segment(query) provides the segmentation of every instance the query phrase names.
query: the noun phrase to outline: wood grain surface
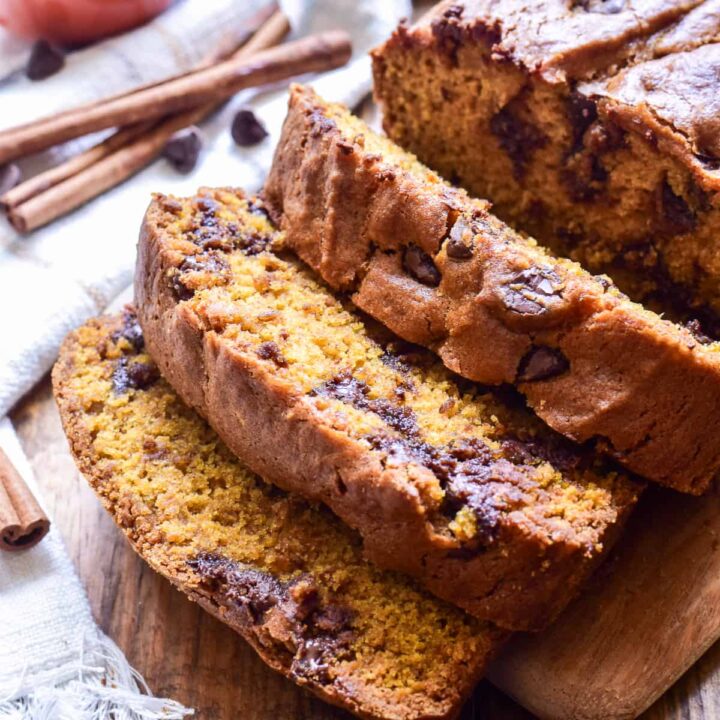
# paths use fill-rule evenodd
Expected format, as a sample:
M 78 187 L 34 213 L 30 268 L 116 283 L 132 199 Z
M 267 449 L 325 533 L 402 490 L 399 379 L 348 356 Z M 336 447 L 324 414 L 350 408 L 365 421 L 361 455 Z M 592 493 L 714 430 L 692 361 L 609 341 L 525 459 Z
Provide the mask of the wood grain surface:
M 665 691 L 720 635 L 720 496 L 713 494 L 695 498 L 651 485 L 641 500 L 615 550 L 578 598 L 549 629 L 536 636 L 515 636 L 491 670 L 490 679 L 540 716 L 549 720 L 632 720 Z
M 88 593 L 93 613 L 100 626 L 115 640 L 158 695 L 169 695 L 196 709 L 199 720 L 341 720 L 350 717 L 345 713 L 329 707 L 268 669 L 239 637 L 194 605 L 151 570 L 133 552 L 75 468 L 66 444 L 47 378 L 17 407 L 12 417 L 53 516 Z M 643 720 L 708 720 L 720 718 L 720 643 L 711 648 L 694 667 L 643 715 Z M 488 683 L 483 681 L 463 712 L 462 720 L 530 720 L 533 716 Z M 601 672 L 600 657 L 596 667 L 578 665 L 579 675 Z M 667 665 L 674 663 L 673 648 L 657 646 L 658 657 L 667 652 Z M 708 614 L 718 613 L 718 608 L 707 608 Z M 632 600 L 642 605 L 642 597 Z

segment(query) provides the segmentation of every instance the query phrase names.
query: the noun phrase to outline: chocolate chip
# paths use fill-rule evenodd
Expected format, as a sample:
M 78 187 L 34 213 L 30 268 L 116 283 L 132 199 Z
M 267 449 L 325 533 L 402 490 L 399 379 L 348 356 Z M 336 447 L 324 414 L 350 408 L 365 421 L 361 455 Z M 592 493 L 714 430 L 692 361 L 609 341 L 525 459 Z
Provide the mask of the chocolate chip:
M 248 201 L 248 210 L 251 214 L 258 215 L 264 217 L 269 220 L 270 218 L 270 214 L 263 201 L 258 198 L 253 198 Z
M 702 325 L 698 319 L 692 319 L 686 323 L 686 327 L 700 344 L 705 345 L 710 344 L 713 342 L 712 338 L 705 334 L 703 331 Z
M 282 354 L 278 345 L 272 341 L 268 341 L 260 344 L 257 351 L 257 355 L 262 359 L 273 361 L 277 367 L 285 368 L 288 367 L 287 361 Z
M 702 154 L 696 154 L 695 156 L 698 161 L 708 170 L 713 171 L 717 171 L 720 167 L 720 158 L 717 158 L 710 155 Z
M 446 244 L 446 252 L 448 257 L 458 260 L 465 260 L 471 258 L 473 254 L 472 238 L 471 229 L 465 218 L 461 216 L 454 224 Z
M 144 346 L 144 337 L 135 312 L 131 306 L 124 307 L 122 318 L 122 327 L 111 335 L 113 342 L 117 343 L 120 338 L 123 338 L 131 344 L 135 352 L 140 352 Z
M 311 395 L 316 396 L 331 397 L 358 409 L 375 413 L 390 427 L 400 433 L 407 439 L 413 442 L 419 441 L 419 430 L 415 413 L 409 407 L 396 403 L 384 398 L 369 399 L 370 389 L 366 383 L 354 377 L 350 371 L 344 371 L 312 390 Z
M 178 272 L 173 272 L 169 278 L 169 286 L 172 291 L 176 301 L 186 301 L 193 297 L 194 291 L 185 284 L 182 274 Z
M 332 604 L 319 609 L 310 618 L 300 640 L 299 647 L 292 664 L 291 673 L 294 677 L 310 678 L 324 685 L 332 682 L 331 667 L 344 659 L 352 657 L 352 644 L 355 636 L 351 624 L 353 613 L 347 608 Z
M 323 638 L 309 639 L 302 643 L 294 661 L 292 671 L 294 675 L 301 677 L 309 677 L 321 684 L 328 684 L 331 680 L 329 669 L 333 654 L 333 648 L 331 643 Z
M 383 363 L 394 370 L 405 375 L 409 372 L 410 368 L 409 364 L 405 360 L 405 359 L 398 356 L 397 352 L 393 349 L 387 350 L 382 354 L 380 358 Z
M 562 179 L 566 186 L 571 199 L 577 202 L 586 202 L 593 199 L 604 190 L 608 174 L 598 157 L 590 152 L 580 152 L 568 159 L 562 173 Z
M 318 629 L 326 633 L 331 633 L 337 635 L 351 627 L 353 619 L 353 613 L 349 608 L 335 604 L 318 607 L 313 618 L 313 625 Z
M 350 371 L 344 371 L 324 383 L 310 393 L 314 396 L 330 397 L 354 406 L 360 409 L 367 409 L 369 389 L 366 383 L 354 377 Z
M 513 463 L 531 466 L 536 466 L 539 460 L 548 462 L 556 469 L 565 473 L 577 468 L 584 463 L 592 463 L 595 459 L 595 453 L 591 447 L 578 445 L 560 436 L 552 435 L 545 435 L 528 438 L 507 437 L 501 442 L 503 454 Z
M 247 568 L 225 557 L 212 553 L 200 553 L 187 563 L 197 573 L 203 582 L 216 592 L 221 592 L 231 602 L 246 609 L 254 622 L 261 623 L 266 613 L 285 599 L 286 590 L 276 578 L 268 573 L 251 568 Z
M 605 292 L 614 287 L 614 283 L 611 278 L 606 275 L 602 274 L 593 276 L 596 281 L 600 284 Z
M 685 234 L 694 229 L 696 221 L 695 215 L 684 198 L 675 194 L 666 179 L 660 187 L 658 195 L 659 199 L 659 210 L 661 215 L 659 223 L 661 232 L 672 235 Z
M 626 0 L 575 0 L 572 7 L 582 7 L 586 12 L 601 14 L 616 14 L 623 11 L 626 4 Z
M 400 433 L 404 436 L 413 439 L 417 439 L 419 435 L 419 430 L 415 414 L 412 409 L 406 406 L 400 405 L 384 399 L 378 399 L 368 402 L 368 409 L 372 412 L 376 413 L 388 426 Z
M 157 368 L 154 364 L 141 362 L 129 362 L 128 357 L 121 357 L 117 363 L 112 378 L 113 391 L 117 394 L 122 394 L 132 389 L 142 390 L 146 389 L 159 378 L 159 373 Z
M 203 587 L 231 608 L 245 612 L 249 619 L 257 625 L 271 621 L 277 625 L 281 623 L 290 638 L 286 643 L 275 638 L 278 652 L 291 652 L 291 675 L 300 678 L 308 678 L 324 684 L 332 682 L 332 665 L 352 656 L 352 645 L 355 635 L 351 625 L 353 614 L 351 610 L 330 602 L 323 603 L 321 593 L 311 577 L 303 576 L 286 584 L 267 572 L 246 566 L 215 553 L 200 553 L 187 564 L 197 575 Z
M 231 133 L 234 140 L 239 146 L 243 147 L 252 146 L 262 141 L 269 134 L 264 126 L 258 119 L 252 110 L 248 108 L 244 108 L 237 112 L 232 122 Z
M 546 144 L 547 138 L 542 131 L 522 117 L 519 112 L 520 108 L 511 103 L 507 105 L 492 117 L 490 124 L 490 129 L 493 135 L 498 138 L 501 147 L 511 159 L 513 166 L 513 173 L 516 178 L 520 178 L 524 173 L 527 165 L 535 151 Z
M 583 137 L 586 131 L 597 118 L 597 111 L 595 103 L 584 95 L 574 91 L 568 98 L 567 103 L 567 115 L 572 131 L 572 139 L 573 137 L 571 152 L 575 152 L 581 148 L 583 143 Z
M 145 389 L 151 385 L 159 376 L 158 368 L 152 363 L 134 362 L 136 363 L 129 363 L 127 367 L 127 373 L 130 387 L 137 389 Z
M 592 200 L 599 194 L 604 192 L 608 174 L 601 159 L 603 154 L 622 146 L 624 139 L 624 131 L 613 124 L 604 124 L 598 119 L 595 103 L 580 93 L 573 93 L 567 100 L 567 114 L 572 130 L 572 144 L 561 173 L 563 181 L 572 200 L 578 202 L 586 202 Z
M 170 276 L 169 281 L 170 286 L 174 293 L 176 300 L 181 301 L 190 299 L 200 284 L 211 287 L 227 283 L 230 278 L 230 270 L 229 265 L 222 253 L 216 250 L 207 250 L 196 255 L 187 256 Z M 187 277 L 189 273 L 207 273 L 204 277 L 191 280 Z
M 517 382 L 527 382 L 543 380 L 562 374 L 569 369 L 569 362 L 562 352 L 558 349 L 545 346 L 535 346 L 529 350 L 519 363 L 517 377 Z
M 173 134 L 164 147 L 162 154 L 178 172 L 186 174 L 192 171 L 195 167 L 197 163 L 203 143 L 201 133 L 197 127 L 193 126 L 183 129 Z
M 233 239 L 217 226 L 202 226 L 194 231 L 191 235 L 192 241 L 198 246 L 204 250 L 215 249 L 225 252 L 229 252 L 233 247 Z
M 0 166 L 0 196 L 2 196 L 18 184 L 21 180 L 22 174 L 18 165 L 14 163 L 9 163 L 4 165 Z
M 272 244 L 272 236 L 254 232 L 245 231 L 233 238 L 234 245 L 242 250 L 245 255 L 253 256 L 267 250 L 268 246 Z
M 225 228 L 221 227 L 217 214 L 219 207 L 218 203 L 212 198 L 208 196 L 199 196 L 194 199 L 193 203 L 197 211 L 194 217 L 194 227 L 190 235 L 193 242 L 204 250 L 211 249 L 218 249 L 224 251 L 230 251 L 233 247 L 233 240 L 229 235 Z
M 223 255 L 216 251 L 210 251 L 200 254 L 187 256 L 179 266 L 180 272 L 205 272 L 215 276 L 229 273 L 229 264 Z
M 514 312 L 525 315 L 539 315 L 547 311 L 552 302 L 561 297 L 563 284 L 561 280 L 551 267 L 542 266 L 528 268 L 518 273 L 502 287 L 502 299 L 506 308 Z
M 383 453 L 396 464 L 412 462 L 418 462 L 427 466 L 431 456 L 427 454 L 422 444 L 419 444 L 410 439 L 394 437 L 382 432 L 374 435 L 369 435 L 365 437 L 372 449 Z
M 446 55 L 453 64 L 457 64 L 457 55 L 463 39 L 464 30 L 461 18 L 462 10 L 461 6 L 452 6 L 445 11 L 441 17 L 433 21 L 431 26 L 431 30 L 439 49 Z
M 308 117 L 308 122 L 311 129 L 310 133 L 311 137 L 316 138 L 321 137 L 337 128 L 335 121 L 325 115 L 319 110 L 312 110 Z
M 433 287 L 437 287 L 440 282 L 441 276 L 432 259 L 427 253 L 415 245 L 409 245 L 404 252 L 403 265 L 409 274 L 423 284 Z
M 35 81 L 41 80 L 51 76 L 58 72 L 65 65 L 65 57 L 63 51 L 45 40 L 38 40 L 33 47 L 26 68 L 26 75 L 30 80 Z
M 625 131 L 620 127 L 612 123 L 602 123 L 596 120 L 586 131 L 583 138 L 583 143 L 589 152 L 598 155 L 612 151 L 623 147 L 625 140 Z
M 472 544 L 489 545 L 495 541 L 504 507 L 505 497 L 501 500 L 495 480 L 516 472 L 507 461 L 495 459 L 486 446 L 472 442 L 459 443 L 458 447 L 450 449 L 442 458 L 447 479 L 442 511 L 451 518 L 463 507 L 469 507 L 475 515 L 477 531 Z M 443 471 L 438 468 L 435 472 L 442 477 Z
M 207 226 L 210 219 L 215 219 L 215 214 L 219 208 L 218 202 L 213 198 L 207 195 L 197 196 L 195 200 L 195 204 L 198 210 L 204 214 L 202 220 L 203 225 Z

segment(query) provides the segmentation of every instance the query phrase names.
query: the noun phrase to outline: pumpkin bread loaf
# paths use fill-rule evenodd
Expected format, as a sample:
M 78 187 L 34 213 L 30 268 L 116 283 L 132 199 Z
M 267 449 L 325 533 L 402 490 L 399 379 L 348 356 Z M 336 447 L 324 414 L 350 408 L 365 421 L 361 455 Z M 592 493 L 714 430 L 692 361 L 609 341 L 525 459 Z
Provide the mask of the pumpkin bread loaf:
M 354 291 L 353 302 L 402 337 L 435 350 L 450 369 L 469 379 L 489 384 L 512 383 L 520 389 L 538 415 L 554 429 L 579 442 L 592 441 L 640 475 L 683 491 L 698 493 L 706 490 L 720 468 L 720 343 L 706 343 L 687 330 L 628 300 L 606 277 L 594 277 L 572 261 L 556 258 L 531 239 L 518 235 L 488 212 L 487 204 L 450 185 L 386 138 L 380 137 L 342 107 L 326 103 L 311 91 L 297 86 L 291 92 L 289 112 L 265 190 L 266 202 L 286 233 L 285 241 L 335 289 Z
M 500 631 L 429 595 L 398 574 L 378 570 L 363 559 L 359 537 L 327 511 L 268 485 L 238 462 L 206 423 L 180 400 L 144 350 L 142 335 L 131 310 L 123 315 L 91 321 L 67 337 L 53 374 L 54 388 L 67 436 L 79 467 L 140 556 L 177 587 L 248 640 L 266 663 L 327 701 L 344 707 L 362 717 L 404 720 L 454 717 L 504 636 Z
M 333 296 L 296 260 L 281 255 L 283 236 L 273 227 L 261 202 L 230 190 L 205 190 L 186 200 L 157 195 L 147 212 L 141 235 L 135 285 L 138 314 L 149 352 L 181 397 L 207 419 L 232 451 L 267 481 L 326 505 L 362 535 L 367 556 L 381 566 L 406 572 L 420 579 L 433 593 L 507 629 L 535 629 L 547 624 L 565 606 L 612 542 L 637 497 L 640 485 L 607 467 L 591 452 L 575 447 L 543 426 L 517 399 L 514 404 L 455 377 L 429 352 L 400 342 Z
M 706 332 L 717 335 L 720 331 L 720 4 L 715 0 L 454 0 L 441 3 L 414 27 L 402 26 L 374 55 L 375 92 L 384 112 L 384 125 L 388 135 L 447 178 L 492 201 L 497 215 L 542 240 L 545 244 L 584 263 L 590 270 L 608 272 L 630 296 L 684 316 L 699 317 Z

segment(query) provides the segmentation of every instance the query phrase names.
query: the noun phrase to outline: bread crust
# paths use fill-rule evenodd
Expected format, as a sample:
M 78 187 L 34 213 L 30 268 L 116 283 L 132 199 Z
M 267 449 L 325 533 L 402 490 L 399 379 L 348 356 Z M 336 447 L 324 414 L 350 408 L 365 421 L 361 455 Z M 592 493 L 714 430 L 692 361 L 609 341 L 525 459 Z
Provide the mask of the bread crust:
M 327 106 L 309 90 L 295 86 L 291 94 L 289 112 L 265 190 L 265 198 L 285 231 L 288 244 L 334 288 L 353 291 L 356 304 L 402 337 L 435 350 L 450 369 L 470 379 L 489 384 L 512 383 L 518 387 L 541 418 L 556 430 L 576 441 L 594 440 L 633 472 L 686 493 L 705 492 L 720 468 L 720 364 L 711 348 L 702 346 L 689 331 L 635 305 L 607 282 L 591 276 L 574 263 L 553 258 L 515 234 L 464 193 L 437 181 L 427 182 L 367 149 L 362 139 L 343 132 L 328 115 Z M 422 249 L 439 271 L 437 288 L 416 280 L 403 265 L 403 253 L 412 244 Z M 565 361 L 548 377 L 526 380 L 521 369 L 538 346 L 561 354 Z M 470 226 L 476 238 L 472 257 L 459 260 L 448 256 L 450 237 L 460 221 Z M 545 290 L 534 292 L 528 273 L 545 278 Z M 516 289 L 535 303 L 527 312 L 513 295 Z M 344 199 L 348 188 L 352 191 L 352 203 Z
M 431 515 L 438 502 L 428 494 L 436 479 L 430 469 L 413 461 L 387 462 L 387 453 L 372 449 L 332 425 L 329 418 L 251 351 L 242 350 L 205 326 L 188 303 L 179 302 L 167 281 L 182 260 L 165 231 L 163 207 L 156 200 L 148 209 L 141 232 L 135 283 L 136 303 L 148 350 L 182 398 L 208 420 L 231 450 L 259 475 L 282 488 L 328 505 L 335 513 L 363 536 L 366 556 L 381 567 L 402 571 L 419 578 L 431 592 L 507 629 L 538 629 L 549 623 L 569 601 L 615 539 L 638 494 L 631 484 L 617 494 L 617 517 L 600 531 L 599 545 L 590 549 L 573 537 L 542 538 L 526 522 L 507 522 L 501 540 L 484 548 L 481 553 L 458 553 L 459 543 L 434 529 Z
M 261 620 L 251 609 L 253 600 L 246 602 L 228 582 L 207 583 L 202 571 L 188 562 L 178 562 L 172 553 L 163 549 L 167 541 L 158 532 L 159 521 L 141 498 L 128 494 L 107 458 L 99 457 L 94 446 L 95 438 L 91 429 L 92 413 L 74 391 L 72 381 L 77 372 L 78 351 L 83 342 L 77 333 L 71 333 L 64 342 L 52 373 L 53 389 L 71 451 L 79 468 L 133 548 L 154 570 L 166 578 L 178 589 L 244 638 L 269 667 L 308 689 L 321 699 L 369 720 L 451 720 L 457 716 L 465 699 L 484 672 L 487 662 L 506 639 L 507 634 L 487 624 L 478 626 L 484 638 L 473 655 L 462 656 L 458 645 L 456 685 L 438 692 L 437 688 L 395 695 L 391 690 L 374 688 L 372 684 L 343 674 L 330 683 L 295 673 L 293 652 L 287 647 L 287 620 L 276 612 L 263 613 Z M 102 342 L 122 330 L 122 319 L 117 315 L 89 321 L 87 325 Z

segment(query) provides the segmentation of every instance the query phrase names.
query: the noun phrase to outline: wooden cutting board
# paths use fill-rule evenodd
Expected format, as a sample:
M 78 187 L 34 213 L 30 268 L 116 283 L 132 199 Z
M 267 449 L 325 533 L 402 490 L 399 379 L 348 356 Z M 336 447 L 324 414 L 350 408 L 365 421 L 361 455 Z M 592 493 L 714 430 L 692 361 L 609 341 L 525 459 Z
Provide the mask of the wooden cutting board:
M 535 637 L 518 637 L 494 665 L 490 677 L 499 686 L 540 717 L 555 720 L 618 720 L 635 717 L 652 704 L 720 637 L 720 497 L 693 498 L 652 486 L 646 493 L 610 561 L 602 567 L 585 592 L 550 629 Z
M 661 695 L 642 720 L 708 720 L 720 717 L 720 644 L 712 648 L 669 692 L 662 694 L 720 635 L 720 497 L 696 499 L 654 489 L 645 497 L 612 561 L 601 570 L 591 587 L 552 628 L 536 637 L 516 637 L 492 668 L 492 681 L 541 718 L 564 720 L 610 720 L 634 717 Z M 89 595 L 94 616 L 106 632 L 115 639 L 157 694 L 169 695 L 197 709 L 198 720 L 345 720 L 349 715 L 325 705 L 267 668 L 241 639 L 190 602 L 150 569 L 136 556 L 74 468 L 46 379 L 13 413 L 13 418 L 47 501 Z M 463 720 L 529 720 L 532 715 L 484 681 L 463 712 Z

